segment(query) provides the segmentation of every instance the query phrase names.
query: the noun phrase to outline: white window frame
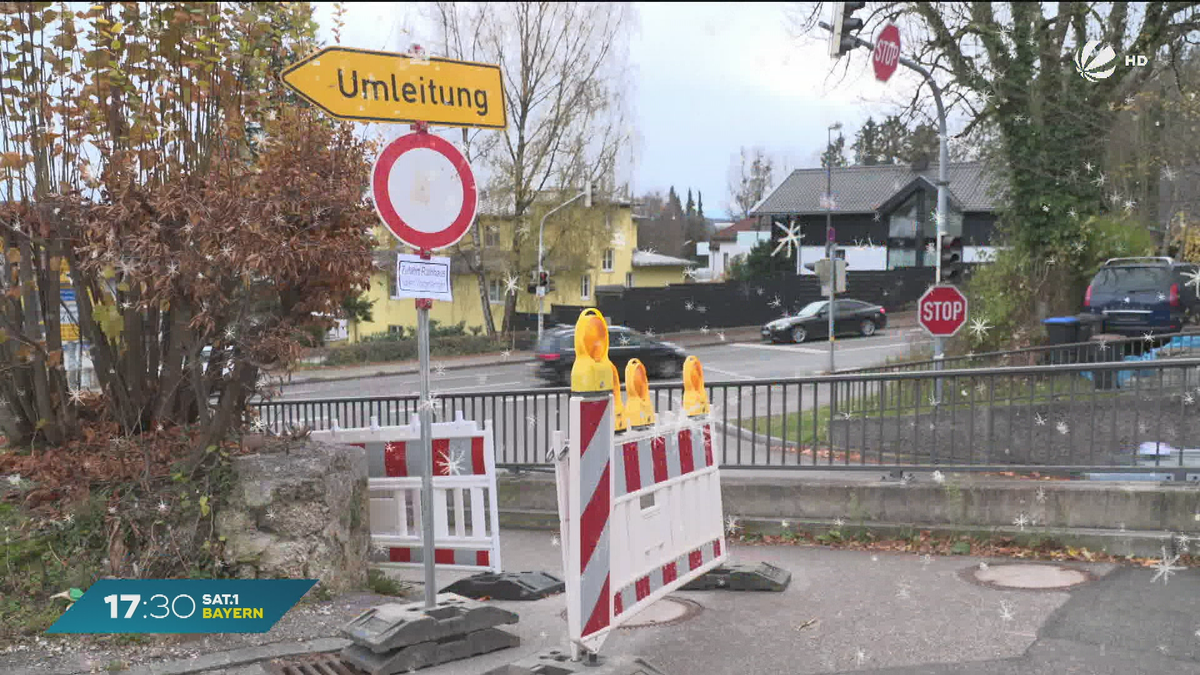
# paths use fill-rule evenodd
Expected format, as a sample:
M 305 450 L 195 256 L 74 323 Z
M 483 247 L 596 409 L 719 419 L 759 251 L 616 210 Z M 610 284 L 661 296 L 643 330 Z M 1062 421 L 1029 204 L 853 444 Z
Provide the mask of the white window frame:
M 580 289 L 581 293 L 580 296 L 582 300 L 591 300 L 592 284 L 590 274 L 585 273 L 581 277 L 581 285 Z
M 392 300 L 400 299 L 397 293 L 398 289 L 397 277 L 394 271 L 389 271 L 386 275 L 385 285 L 387 286 L 387 297 Z
M 488 279 L 488 299 L 490 304 L 501 304 L 505 300 L 502 292 L 503 286 L 499 279 Z
M 625 276 L 625 285 L 628 289 L 633 287 L 633 271 L 628 271 Z
M 612 272 L 614 269 L 614 259 L 615 255 L 612 248 L 606 248 L 602 255 L 602 271 L 607 272 Z
M 493 227 L 484 227 L 484 247 L 499 247 L 499 233 L 497 229 Z

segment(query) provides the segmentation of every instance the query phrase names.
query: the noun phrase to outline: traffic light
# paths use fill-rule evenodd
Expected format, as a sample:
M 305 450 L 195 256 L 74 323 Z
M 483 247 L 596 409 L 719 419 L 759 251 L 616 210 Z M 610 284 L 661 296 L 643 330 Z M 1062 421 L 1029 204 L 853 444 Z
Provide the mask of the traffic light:
M 853 16 L 854 13 L 864 8 L 867 3 L 862 1 L 833 2 L 833 22 L 830 46 L 830 56 L 836 59 L 854 49 L 858 44 L 852 35 L 864 27 L 863 20 Z
M 941 262 L 941 282 L 955 284 L 962 280 L 964 270 L 963 263 L 962 238 L 949 235 L 942 235 Z
M 539 293 L 539 288 L 547 289 L 541 293 L 553 292 L 556 290 L 555 285 L 548 272 L 542 271 L 541 273 L 533 272 L 534 278 L 533 283 L 530 283 L 527 287 L 528 292 L 532 294 Z

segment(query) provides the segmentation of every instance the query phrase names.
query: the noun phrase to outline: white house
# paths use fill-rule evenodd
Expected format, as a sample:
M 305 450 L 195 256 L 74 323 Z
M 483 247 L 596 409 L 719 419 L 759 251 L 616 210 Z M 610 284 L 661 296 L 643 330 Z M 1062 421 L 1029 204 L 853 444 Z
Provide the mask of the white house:
M 697 245 L 697 255 L 707 255 L 708 265 L 705 271 L 707 278 L 715 281 L 723 281 L 731 264 L 739 258 L 749 253 L 759 242 L 770 239 L 771 234 L 765 225 L 760 226 L 760 218 L 746 218 L 713 234 L 710 242 L 702 242 Z

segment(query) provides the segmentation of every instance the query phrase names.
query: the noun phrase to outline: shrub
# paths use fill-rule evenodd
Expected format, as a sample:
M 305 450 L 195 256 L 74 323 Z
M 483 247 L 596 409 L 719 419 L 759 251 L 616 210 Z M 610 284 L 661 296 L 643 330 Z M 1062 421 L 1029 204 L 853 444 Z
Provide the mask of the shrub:
M 446 337 L 462 336 L 466 334 L 465 321 L 462 321 L 455 325 L 444 327 L 440 325 L 440 322 L 431 319 L 429 322 L 429 332 L 431 338 Z M 410 329 L 411 335 L 415 335 L 416 329 Z
M 417 345 L 415 340 L 404 340 L 400 339 L 388 340 L 365 341 L 357 344 L 349 345 L 331 350 L 325 361 L 325 365 L 344 365 L 379 362 L 411 360 L 417 358 Z
M 415 329 L 410 336 L 404 327 L 400 327 L 398 331 L 390 331 L 371 334 L 362 337 L 359 343 L 392 342 L 402 341 L 415 338 Z
M 1030 345 L 1041 335 L 1041 319 L 1058 314 L 1074 314 L 1080 311 L 1084 290 L 1097 269 L 1110 257 L 1151 255 L 1155 247 L 1152 236 L 1136 223 L 1111 217 L 1093 217 L 1081 226 L 1077 240 L 1060 248 L 1030 252 L 1015 248 L 1001 249 L 991 262 L 976 269 L 965 287 L 971 302 L 972 319 L 981 319 L 992 327 L 981 340 L 971 336 L 968 340 L 976 351 L 996 350 Z
M 325 361 L 325 365 L 345 365 L 414 360 L 418 358 L 417 341 L 411 338 L 368 341 L 332 349 Z M 481 335 L 458 335 L 431 337 L 430 350 L 432 357 L 455 356 L 498 352 L 507 349 L 512 349 L 511 342 L 491 339 Z

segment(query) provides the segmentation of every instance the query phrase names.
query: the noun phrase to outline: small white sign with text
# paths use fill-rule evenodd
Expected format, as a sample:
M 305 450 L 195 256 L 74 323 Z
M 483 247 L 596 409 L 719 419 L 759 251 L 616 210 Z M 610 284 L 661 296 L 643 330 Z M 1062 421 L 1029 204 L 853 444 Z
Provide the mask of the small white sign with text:
M 397 297 L 416 298 L 423 298 L 442 301 L 452 301 L 452 289 L 449 257 L 432 257 L 426 260 L 417 255 L 409 254 L 397 254 Z

